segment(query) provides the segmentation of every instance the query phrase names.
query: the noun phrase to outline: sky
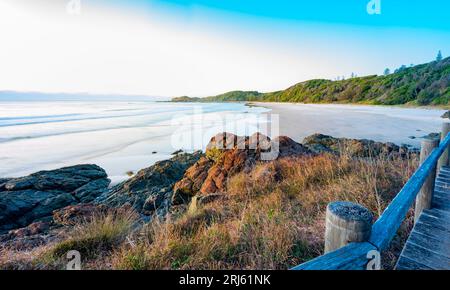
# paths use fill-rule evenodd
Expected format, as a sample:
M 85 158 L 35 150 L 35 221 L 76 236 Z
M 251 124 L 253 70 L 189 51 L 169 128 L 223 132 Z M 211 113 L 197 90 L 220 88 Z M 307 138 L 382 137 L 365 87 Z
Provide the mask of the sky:
M 209 96 L 233 90 L 257 90 L 263 92 L 284 89 L 298 82 L 316 78 L 334 79 L 339 76 L 382 74 L 385 68 L 394 69 L 402 65 L 419 64 L 433 60 L 440 49 L 445 57 L 450 55 L 450 23 L 448 16 L 450 0 L 348 0 L 344 1 L 332 0 L 311 1 L 293 0 L 201 0 L 197 1 L 177 0 L 0 0 L 0 90 L 55 93 L 121 94 L 159 96 Z

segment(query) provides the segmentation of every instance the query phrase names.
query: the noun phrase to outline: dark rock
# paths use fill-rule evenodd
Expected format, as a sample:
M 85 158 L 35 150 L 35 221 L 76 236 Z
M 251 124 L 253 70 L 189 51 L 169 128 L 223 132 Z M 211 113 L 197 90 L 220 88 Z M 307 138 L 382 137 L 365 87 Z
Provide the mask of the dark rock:
M 50 223 L 46 222 L 36 222 L 31 224 L 26 227 L 15 230 L 10 231 L 9 233 L 10 237 L 15 238 L 23 238 L 27 236 L 35 235 L 40 234 L 47 232 L 50 228 Z
M 48 243 L 55 238 L 56 231 L 52 233 L 52 221 L 37 221 L 25 227 L 9 231 L 7 234 L 0 236 L 0 248 L 18 251 L 30 250 L 34 248 Z
M 448 111 L 444 113 L 441 117 L 442 118 L 446 119 L 444 118 L 450 118 L 450 111 Z
M 43 192 L 29 189 L 25 190 L 11 192 L 5 191 L 0 193 L 0 231 L 9 230 L 26 226 L 27 224 L 23 222 L 23 217 L 26 217 L 30 211 L 37 207 L 42 202 L 48 199 L 55 197 L 55 194 L 50 192 Z
M 158 210 L 160 215 L 164 215 L 170 205 L 170 201 L 172 197 L 172 189 L 174 184 L 182 178 L 185 171 L 197 161 L 203 155 L 200 151 L 192 154 L 179 154 L 168 160 L 158 162 L 148 168 L 139 171 L 135 176 L 128 180 L 117 185 L 106 192 L 96 199 L 94 203 L 109 205 L 107 206 L 119 207 L 125 204 L 130 204 L 138 212 L 142 214 L 149 215 Z
M 62 208 L 53 212 L 53 219 L 56 225 L 68 226 L 75 225 L 80 222 L 86 220 L 96 214 L 102 213 L 106 212 L 108 208 L 104 205 L 84 204 L 76 204 L 78 205 L 73 205 Z
M 81 202 L 91 201 L 102 193 L 107 190 L 110 181 L 107 178 L 106 172 L 101 168 L 95 165 L 79 165 L 48 171 L 41 171 L 25 177 L 7 179 L 0 182 L 0 233 L 13 229 L 25 227 L 34 222 L 51 216 L 53 211 L 61 208 Z
M 198 199 L 198 204 L 201 205 L 207 204 L 219 199 L 225 196 L 222 194 L 207 194 L 209 195 L 199 196 Z
M 98 179 L 90 182 L 79 188 L 74 191 L 73 192 L 74 197 L 80 202 L 84 203 L 88 203 L 91 202 L 101 194 L 105 192 L 105 189 L 107 189 L 110 183 L 110 180 L 105 178 L 101 178 L 103 179 Z
M 6 190 L 6 183 L 10 180 L 12 179 L 10 178 L 0 178 L 0 191 L 2 191 Z
M 10 180 L 5 183 L 4 187 L 6 190 L 13 191 L 29 189 L 33 188 L 33 181 L 35 181 L 30 179 L 32 178 L 28 178 L 24 177 L 25 178 L 19 178 Z
M 311 154 L 312 152 L 302 145 L 285 136 L 278 137 L 273 140 L 259 133 L 256 133 L 249 137 L 243 137 L 228 133 L 222 133 L 213 137 L 207 147 L 206 156 L 201 158 L 197 163 L 187 170 L 182 180 L 176 183 L 174 187 L 173 204 L 178 204 L 187 203 L 193 196 L 198 194 L 204 196 L 223 193 L 226 191 L 226 185 L 228 178 L 240 172 L 250 172 L 256 163 L 262 161 L 271 161 L 277 158 Z
M 426 139 L 439 139 L 440 137 L 440 133 L 430 133 L 426 135 L 421 137 L 421 138 Z
M 285 136 L 281 136 L 276 138 L 272 141 L 272 144 L 277 143 L 279 144 L 279 158 L 284 157 L 296 156 L 300 155 L 311 154 L 310 150 L 301 144 L 296 142 L 290 138 Z
M 171 155 L 177 155 L 183 153 L 183 150 L 179 149 L 181 150 L 178 150 L 172 153 Z
M 25 177 L 11 179 L 4 184 L 7 191 L 14 191 L 28 189 L 43 190 L 41 191 L 52 190 L 57 190 L 67 192 L 72 191 L 80 187 L 93 180 L 107 177 L 106 171 L 96 165 L 78 165 L 49 171 L 41 171 Z
M 354 157 L 373 157 L 382 155 L 389 156 L 398 156 L 405 157 L 409 153 L 415 153 L 414 150 L 410 150 L 407 146 L 399 146 L 389 142 L 385 143 L 372 141 L 372 140 L 361 139 L 335 138 L 331 136 L 320 134 L 315 134 L 304 138 L 303 144 L 315 153 L 320 153 L 347 154 Z
M 39 203 L 39 205 L 34 208 L 30 211 L 20 217 L 17 221 L 20 225 L 25 225 L 29 224 L 38 219 L 45 217 L 50 216 L 54 210 L 67 206 L 71 204 L 75 204 L 76 202 L 75 198 L 69 193 L 62 193 L 50 198 L 46 199 Z
M 6 249 L 18 251 L 24 251 L 31 250 L 37 247 L 48 244 L 58 239 L 60 239 L 61 235 L 61 230 L 53 227 L 51 222 L 40 221 L 31 224 L 26 227 L 11 231 L 7 234 L 0 237 L 0 247 Z

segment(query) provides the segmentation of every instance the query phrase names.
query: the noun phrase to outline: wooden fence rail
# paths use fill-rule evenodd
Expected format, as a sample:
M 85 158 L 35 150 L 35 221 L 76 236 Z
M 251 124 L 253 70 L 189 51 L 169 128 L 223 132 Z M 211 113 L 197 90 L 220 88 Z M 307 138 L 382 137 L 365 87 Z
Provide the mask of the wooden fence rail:
M 424 188 L 434 186 L 434 178 L 430 185 L 427 181 L 429 177 L 435 175 L 437 164 L 443 165 L 441 156 L 444 156 L 446 162 L 448 162 L 448 150 L 450 143 L 450 134 L 448 130 L 448 124 L 444 124 L 442 134 L 446 134 L 438 147 L 439 141 L 434 141 L 426 140 L 422 142 L 421 163 L 419 167 L 378 219 L 372 226 L 370 236 L 367 240 L 361 241 L 361 237 L 352 233 L 344 237 L 348 243 L 342 247 L 291 269 L 293 270 L 341 270 L 345 269 L 360 270 L 365 270 L 369 261 L 372 257 L 367 255 L 373 250 L 379 253 L 388 249 L 391 242 L 405 218 L 408 212 L 419 193 L 424 194 L 432 193 L 434 188 Z M 354 211 L 348 210 L 348 204 L 339 219 L 340 225 L 347 233 L 347 228 L 355 228 L 355 219 L 345 217 Z M 427 209 L 427 205 L 421 205 L 419 210 Z M 333 241 L 340 239 L 334 236 L 330 238 Z M 327 235 L 332 231 L 327 229 Z M 327 219 L 327 227 L 330 226 Z M 328 239 L 331 237 L 327 236 L 324 238 Z M 356 214 L 360 214 L 359 210 Z

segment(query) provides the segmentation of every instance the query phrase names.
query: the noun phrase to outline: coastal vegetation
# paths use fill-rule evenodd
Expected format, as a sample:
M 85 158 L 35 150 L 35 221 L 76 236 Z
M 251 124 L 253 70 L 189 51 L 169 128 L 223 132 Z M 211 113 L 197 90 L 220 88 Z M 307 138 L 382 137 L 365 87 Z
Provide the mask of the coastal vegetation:
M 286 159 L 268 164 L 259 164 L 249 175 L 242 173 L 235 176 L 229 180 L 226 199 L 199 206 L 178 216 L 175 220 L 162 222 L 157 221 L 147 225 L 147 233 L 143 236 L 135 236 L 136 245 L 125 244 L 118 251 L 112 254 L 112 267 L 120 269 L 286 269 L 320 255 L 323 251 L 324 215 L 327 202 L 344 199 L 362 204 L 376 213 L 381 212 L 400 188 L 414 169 L 415 162 L 401 160 L 389 161 L 384 159 L 356 160 L 347 157 L 339 158 L 326 154 L 322 156 Z M 392 260 L 388 259 L 386 267 L 392 267 Z M 409 228 L 412 221 L 408 219 L 405 229 Z M 395 255 L 394 250 L 386 255 Z
M 226 134 L 227 138 L 249 145 L 259 139 L 257 149 L 219 149 L 214 145 L 217 140 L 223 140 L 224 135 L 219 134 L 211 140 L 206 153 L 180 154 L 140 171 L 128 181 L 109 189 L 106 184 L 103 191 L 95 188 L 97 199 L 86 203 L 73 201 L 69 206 L 55 210 L 45 219 L 41 218 L 24 228 L 10 231 L 0 237 L 0 269 L 64 269 L 67 262 L 66 253 L 72 249 L 81 252 L 83 269 L 286 269 L 318 256 L 323 252 L 324 220 L 326 206 L 330 201 L 343 200 L 360 203 L 378 217 L 418 166 L 417 153 L 406 148 L 367 140 L 339 139 L 319 134 L 310 136 L 301 144 L 287 137 L 276 138 L 280 145 L 280 157 L 272 161 L 262 161 L 259 154 L 263 143 L 262 135 L 243 137 Z M 26 189 L 27 194 L 46 181 L 45 186 L 54 189 L 58 184 L 51 184 L 52 176 L 61 173 L 57 170 L 34 174 L 32 179 L 8 179 L 3 186 L 6 194 Z M 389 251 L 383 254 L 384 268 L 391 269 L 412 225 L 411 212 Z M 73 174 L 73 180 L 79 179 L 76 169 L 61 169 Z M 53 206 L 51 202 L 44 200 L 36 208 Z M 99 170 L 94 176 L 105 176 Z
M 174 102 L 229 102 L 244 101 L 311 103 L 348 103 L 382 105 L 414 105 L 418 106 L 433 105 L 446 106 L 450 104 L 450 58 L 438 58 L 437 60 L 429 63 L 409 67 L 403 66 L 391 73 L 389 69 L 381 76 L 375 75 L 338 80 L 315 79 L 296 84 L 284 90 L 266 93 L 261 93 L 254 91 L 234 91 L 219 95 L 202 98 L 191 98 L 187 97 L 173 98 Z

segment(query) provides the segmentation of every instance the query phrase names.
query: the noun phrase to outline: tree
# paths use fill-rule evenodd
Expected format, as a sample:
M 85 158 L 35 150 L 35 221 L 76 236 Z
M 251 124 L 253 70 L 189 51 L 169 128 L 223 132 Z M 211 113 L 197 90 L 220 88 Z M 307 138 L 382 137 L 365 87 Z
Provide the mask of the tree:
M 390 74 L 390 70 L 391 69 L 387 68 L 384 70 L 384 74 L 385 76 Z
M 442 50 L 439 50 L 436 58 L 436 61 L 441 61 L 443 58 L 441 51 Z
M 407 67 L 405 66 L 407 65 L 402 65 L 402 66 L 394 71 L 396 73 L 404 71 Z

